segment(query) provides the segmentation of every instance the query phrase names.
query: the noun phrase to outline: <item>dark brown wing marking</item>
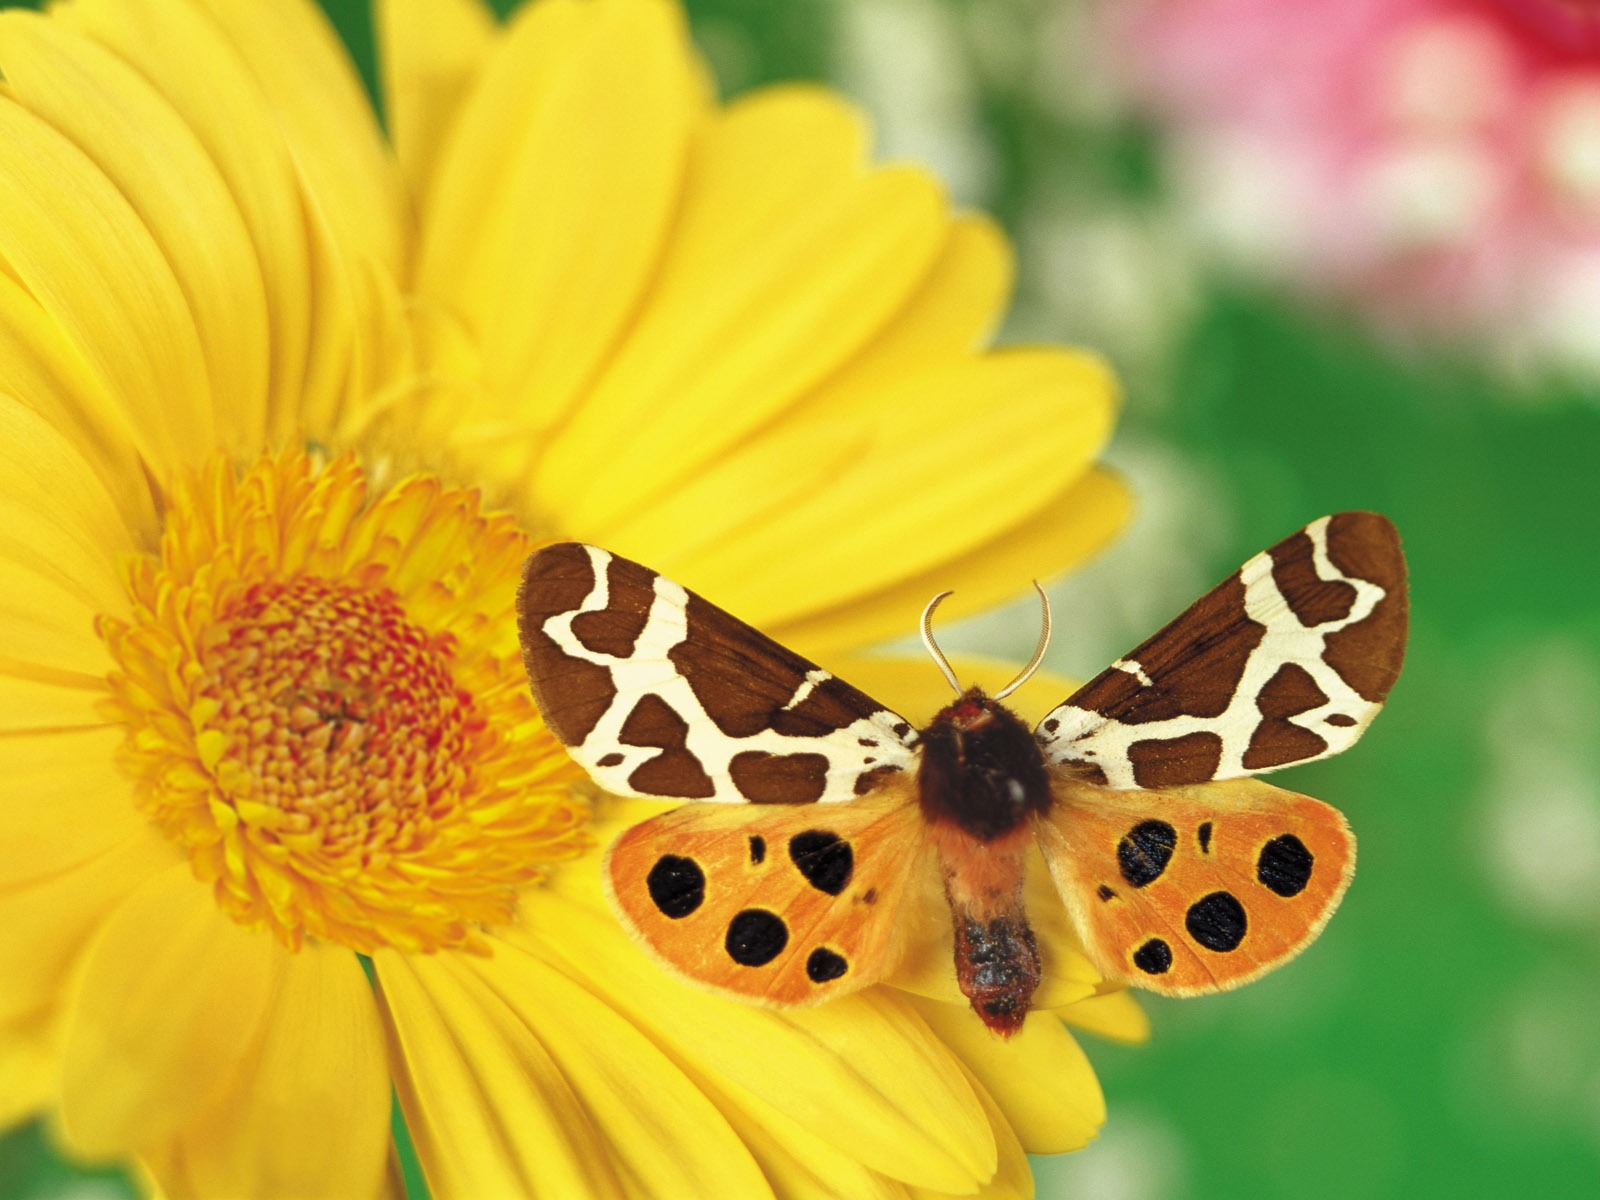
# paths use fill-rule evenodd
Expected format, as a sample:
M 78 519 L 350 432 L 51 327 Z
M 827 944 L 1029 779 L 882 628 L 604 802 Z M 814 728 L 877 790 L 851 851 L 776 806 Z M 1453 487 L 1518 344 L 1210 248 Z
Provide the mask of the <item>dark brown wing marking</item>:
M 1037 732 L 1050 762 L 1098 769 L 1111 788 L 1168 787 L 1236 777 L 1329 756 L 1352 746 L 1379 709 L 1401 670 L 1407 626 L 1405 567 L 1397 533 L 1388 519 L 1374 513 L 1350 512 L 1324 517 L 1254 558 L 1153 637 L 1102 673 L 1044 719 Z
M 729 802 L 804 803 L 852 800 L 885 775 L 914 766 L 916 736 L 904 719 L 695 594 L 646 568 L 591 545 L 560 543 L 543 548 L 527 560 L 517 606 L 524 659 L 536 701 L 548 725 L 603 788 L 623 794 Z

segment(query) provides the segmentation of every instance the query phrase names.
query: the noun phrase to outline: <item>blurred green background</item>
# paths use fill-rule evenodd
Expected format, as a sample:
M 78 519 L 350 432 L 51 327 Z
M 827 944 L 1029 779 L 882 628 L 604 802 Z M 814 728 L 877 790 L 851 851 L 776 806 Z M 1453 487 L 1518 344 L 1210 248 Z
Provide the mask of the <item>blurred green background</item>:
M 1149 1001 L 1156 1037 L 1140 1050 L 1090 1042 L 1110 1108 L 1102 1138 L 1082 1154 L 1037 1161 L 1039 1195 L 1119 1200 L 1267 1197 L 1600 1195 L 1600 403 L 1600 387 L 1511 388 L 1457 356 L 1398 357 L 1345 320 L 1216 277 L 1165 231 L 1161 174 L 1149 132 L 1118 112 L 1095 83 L 1096 55 L 1069 0 L 689 0 L 695 31 L 728 94 L 781 78 L 827 79 L 873 112 L 884 154 L 929 162 L 960 201 L 996 213 L 1018 244 L 1018 301 L 1002 340 L 1081 340 L 1110 354 L 1127 384 L 1127 404 L 1111 458 L 1132 480 L 1141 508 L 1125 539 L 1083 573 L 1052 588 L 1061 629 L 1049 665 L 1083 678 L 1131 646 L 1247 556 L 1323 512 L 1365 507 L 1391 514 L 1402 530 L 1413 575 L 1413 636 L 1405 673 L 1385 713 L 1355 753 L 1277 779 L 1343 807 L 1360 838 L 1360 871 L 1341 910 L 1311 954 L 1243 992 L 1191 1002 Z M 0 1139 L 0 1197 L 124 1196 L 116 1174 L 75 1174 L 50 1158 L 35 1130 Z M 1036 631 L 1034 610 L 1025 604 L 953 634 L 954 645 L 1025 656 Z M 327 0 L 326 6 L 371 78 L 371 31 L 364 0 Z

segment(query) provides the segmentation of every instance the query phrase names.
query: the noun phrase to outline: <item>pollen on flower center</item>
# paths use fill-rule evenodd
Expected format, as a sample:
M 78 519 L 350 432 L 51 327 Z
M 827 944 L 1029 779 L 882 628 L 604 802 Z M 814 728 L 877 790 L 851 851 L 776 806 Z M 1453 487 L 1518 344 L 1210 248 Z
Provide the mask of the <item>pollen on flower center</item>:
M 431 834 L 434 811 L 450 803 L 463 763 L 470 761 L 486 728 L 469 693 L 456 686 L 451 670 L 455 639 L 447 633 L 430 635 L 408 620 L 390 589 L 364 590 L 312 577 L 252 584 L 226 621 L 227 639 L 202 654 L 208 679 L 202 694 L 219 706 L 207 739 L 219 755 L 218 769 L 253 791 L 253 799 L 285 814 L 277 828 L 283 833 L 314 836 L 321 854 L 353 856 L 362 867 L 380 856 L 412 850 Z
M 121 668 L 111 676 L 116 712 L 130 730 L 123 756 L 141 807 L 181 846 L 226 911 L 245 924 L 265 924 L 293 947 L 308 933 L 364 950 L 473 945 L 475 927 L 509 920 L 520 888 L 540 880 L 545 865 L 584 848 L 587 809 L 572 785 L 580 776 L 532 709 L 515 646 L 511 606 L 520 563 L 533 544 L 508 519 L 479 513 L 476 494 L 423 478 L 405 481 L 368 506 L 363 475 L 349 458 L 316 472 L 306 455 L 290 454 L 261 461 L 239 478 L 222 462 L 173 497 L 159 557 L 137 560 L 129 569 L 134 621 L 103 620 L 100 628 Z

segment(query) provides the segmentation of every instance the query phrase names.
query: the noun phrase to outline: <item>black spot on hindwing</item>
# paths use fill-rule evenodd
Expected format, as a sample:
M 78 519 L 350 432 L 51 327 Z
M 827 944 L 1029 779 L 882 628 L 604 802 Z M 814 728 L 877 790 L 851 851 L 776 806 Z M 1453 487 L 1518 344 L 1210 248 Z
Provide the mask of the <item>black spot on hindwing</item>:
M 818 947 L 809 955 L 806 965 L 806 972 L 809 979 L 816 983 L 825 983 L 841 977 L 848 971 L 848 964 L 844 957 L 835 952 L 824 947 Z
M 1199 944 L 1207 949 L 1218 952 L 1228 952 L 1237 948 L 1243 941 L 1247 931 L 1247 920 L 1244 908 L 1230 892 L 1217 891 L 1203 897 L 1190 906 L 1186 913 L 1185 924 L 1190 936 Z
M 1117 855 L 1122 875 L 1129 884 L 1137 888 L 1145 887 L 1156 880 L 1165 871 L 1177 844 L 1177 833 L 1172 825 L 1164 821 L 1152 819 L 1138 823 L 1119 841 Z
M 1152 938 L 1143 943 L 1133 954 L 1133 963 L 1143 972 L 1153 975 L 1164 974 L 1172 967 L 1173 958 L 1169 944 L 1160 938 Z
M 760 967 L 770 962 L 784 950 L 788 941 L 788 928 L 778 915 L 767 910 L 751 908 L 741 911 L 730 921 L 725 938 L 725 948 L 730 958 L 738 964 L 748 967 Z
M 1267 842 L 1259 854 L 1257 876 L 1262 884 L 1278 895 L 1287 898 L 1299 894 L 1309 884 L 1315 858 L 1301 840 L 1292 834 L 1284 834 Z
M 700 907 L 704 899 L 706 879 L 703 871 L 693 859 L 672 855 L 662 855 L 647 874 L 646 884 L 651 900 L 662 914 L 674 920 L 688 916 Z
M 832 832 L 821 830 L 808 830 L 791 837 L 788 848 L 790 857 L 796 867 L 812 887 L 829 895 L 838 896 L 848 884 L 853 872 L 853 852 L 850 844 Z

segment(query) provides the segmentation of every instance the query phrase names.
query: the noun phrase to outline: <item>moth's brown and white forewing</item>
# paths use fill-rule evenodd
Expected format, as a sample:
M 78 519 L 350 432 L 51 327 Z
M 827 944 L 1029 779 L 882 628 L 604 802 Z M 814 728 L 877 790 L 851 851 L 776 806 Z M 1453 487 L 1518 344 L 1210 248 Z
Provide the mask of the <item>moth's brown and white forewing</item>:
M 1404 563 L 1393 524 L 1375 513 L 1352 512 L 1323 517 L 1249 561 L 1165 628 L 1091 681 L 1042 721 L 1037 733 L 1052 763 L 1077 765 L 1112 788 L 1156 788 L 1235 778 L 1331 756 L 1353 745 L 1378 711 L 1400 671 L 1408 622 Z
M 739 803 L 839 802 L 856 799 L 886 774 L 913 766 L 916 734 L 907 722 L 848 685 L 688 590 L 643 566 L 594 546 L 558 542 L 529 557 L 517 606 L 524 657 L 535 699 L 551 728 L 602 788 L 620 794 Z

